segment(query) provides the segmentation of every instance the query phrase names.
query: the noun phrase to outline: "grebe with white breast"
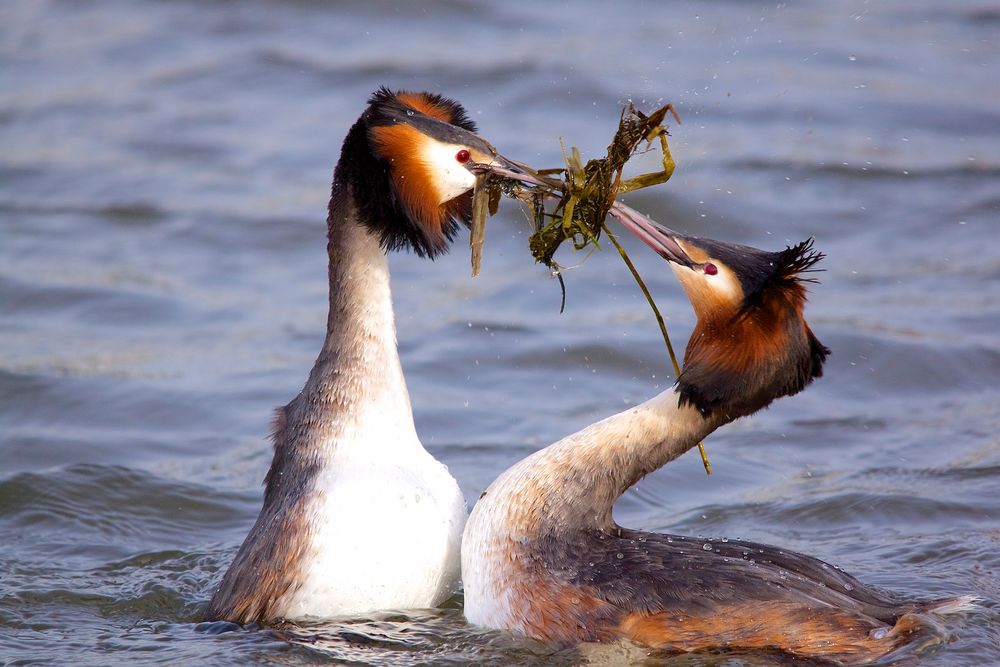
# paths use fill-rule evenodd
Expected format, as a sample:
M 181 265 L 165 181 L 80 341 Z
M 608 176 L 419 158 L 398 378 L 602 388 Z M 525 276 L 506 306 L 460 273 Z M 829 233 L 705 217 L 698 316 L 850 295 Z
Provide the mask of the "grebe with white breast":
M 329 309 L 325 342 L 303 389 L 289 404 L 277 410 L 273 430 L 274 456 L 266 478 L 263 508 L 209 605 L 205 617 L 243 623 L 351 615 L 377 610 L 433 607 L 455 592 L 460 571 L 459 548 L 467 508 L 455 479 L 420 445 L 397 349 L 386 251 L 405 248 L 431 258 L 446 250 L 460 223 L 468 224 L 471 212 L 472 165 L 506 163 L 489 143 L 474 134 L 475 127 L 459 104 L 431 93 L 393 92 L 384 88 L 374 93 L 365 112 L 348 132 L 334 175 L 328 213 Z
M 685 452 L 721 425 L 764 408 L 777 398 L 795 394 L 820 375 L 828 353 L 803 318 L 806 273 L 821 257 L 810 241 L 776 252 L 683 236 L 661 227 L 646 227 L 638 236 L 668 260 L 694 308 L 697 322 L 686 350 L 684 367 L 675 386 L 642 404 L 594 424 L 520 461 L 494 481 L 476 504 L 465 528 L 462 556 L 466 616 L 471 623 L 561 644 L 631 640 L 654 648 L 677 651 L 728 649 L 777 651 L 844 664 L 869 662 L 937 630 L 931 616 L 970 608 L 972 597 L 901 603 L 812 557 L 741 540 L 706 540 L 620 528 L 612 518 L 612 508 L 619 496 L 643 477 Z

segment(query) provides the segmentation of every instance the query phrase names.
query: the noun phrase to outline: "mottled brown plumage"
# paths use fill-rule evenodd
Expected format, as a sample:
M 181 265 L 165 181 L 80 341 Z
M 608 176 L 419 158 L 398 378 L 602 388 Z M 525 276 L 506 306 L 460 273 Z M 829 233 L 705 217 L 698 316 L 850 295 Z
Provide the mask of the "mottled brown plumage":
M 312 470 L 293 470 L 296 463 L 310 464 L 295 457 L 285 444 L 291 441 L 286 431 L 285 407 L 276 409 L 272 434 L 276 449 L 275 458 L 282 461 L 282 465 L 272 466 L 265 480 L 265 501 L 260 515 L 250 534 L 254 538 L 245 542 L 213 597 L 205 613 L 207 619 L 224 619 L 240 623 L 263 622 L 273 619 L 282 599 L 294 590 L 301 575 L 301 565 L 309 543 L 300 537 L 307 528 L 304 511 L 308 496 L 305 485 L 316 473 Z M 302 488 L 290 489 L 290 485 L 297 485 Z M 252 576 L 252 586 L 246 580 Z

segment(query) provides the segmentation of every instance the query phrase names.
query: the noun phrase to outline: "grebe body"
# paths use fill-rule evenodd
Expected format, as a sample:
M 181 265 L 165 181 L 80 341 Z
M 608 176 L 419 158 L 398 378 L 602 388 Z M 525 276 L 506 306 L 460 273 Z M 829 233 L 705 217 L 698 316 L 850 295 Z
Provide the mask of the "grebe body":
M 640 405 L 592 425 L 524 459 L 502 474 L 478 500 L 465 529 L 462 551 L 466 617 L 473 623 L 559 644 L 628 640 L 670 651 L 725 649 L 778 651 L 850 665 L 874 660 L 921 636 L 934 635 L 936 625 L 927 615 L 966 608 L 968 598 L 923 602 L 898 602 L 815 558 L 764 545 L 734 540 L 708 540 L 630 530 L 616 525 L 611 510 L 618 497 L 641 478 L 688 450 L 719 426 L 759 410 L 780 397 L 796 393 L 821 374 L 828 350 L 817 340 L 803 318 L 805 291 L 801 274 L 822 257 L 807 243 L 775 253 L 679 235 L 661 228 L 661 239 L 643 239 L 667 258 L 695 308 L 697 323 L 685 353 L 685 366 L 675 386 Z
M 460 573 L 460 540 L 466 516 L 465 502 L 455 479 L 420 445 L 397 349 L 386 251 L 404 247 L 429 258 L 445 251 L 459 224 L 468 224 L 474 178 L 470 166 L 499 159 L 492 147 L 473 133 L 475 128 L 458 104 L 433 94 L 381 91 L 371 97 L 368 108 L 347 134 L 333 180 L 328 219 L 330 305 L 325 342 L 303 389 L 289 404 L 277 410 L 273 428 L 274 456 L 266 478 L 263 508 L 211 601 L 205 616 L 244 624 L 363 614 L 374 610 L 432 607 L 454 593 Z

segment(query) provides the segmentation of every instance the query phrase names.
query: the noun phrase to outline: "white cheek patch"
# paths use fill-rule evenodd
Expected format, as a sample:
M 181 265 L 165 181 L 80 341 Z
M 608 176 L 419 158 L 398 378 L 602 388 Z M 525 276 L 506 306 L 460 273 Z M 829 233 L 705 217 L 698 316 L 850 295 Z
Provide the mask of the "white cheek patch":
M 428 141 L 424 144 L 422 157 L 430 169 L 434 185 L 438 192 L 440 201 L 438 203 L 442 204 L 472 189 L 475 183 L 475 177 L 465 166 L 456 159 L 456 155 L 464 147 L 457 145 L 442 144 L 435 141 Z
M 739 280 L 733 272 L 725 266 L 717 265 L 718 273 L 715 275 L 702 274 L 703 280 L 717 293 L 724 296 L 728 301 L 737 302 L 743 300 L 743 293 Z
M 717 265 L 718 273 L 714 275 L 706 274 L 702 268 L 691 269 L 679 266 L 671 262 L 670 266 L 675 275 L 686 289 L 694 290 L 694 294 L 702 294 L 704 299 L 710 294 L 727 303 L 737 304 L 741 302 L 743 298 L 742 288 L 736 275 L 725 266 Z

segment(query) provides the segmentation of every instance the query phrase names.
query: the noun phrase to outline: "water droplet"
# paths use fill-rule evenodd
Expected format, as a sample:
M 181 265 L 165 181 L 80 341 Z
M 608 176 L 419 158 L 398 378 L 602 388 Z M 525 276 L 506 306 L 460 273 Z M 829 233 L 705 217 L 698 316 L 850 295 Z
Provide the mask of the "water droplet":
M 624 557 L 623 553 L 621 552 L 619 552 L 616 554 L 616 558 L 619 559 L 623 559 Z
M 880 640 L 885 638 L 888 634 L 888 629 L 884 628 L 875 628 L 869 632 L 869 637 L 875 640 Z
M 713 547 L 710 543 L 704 543 L 702 549 L 708 551 L 712 551 Z
M 853 585 L 849 583 L 845 583 L 844 586 L 845 590 L 849 591 L 853 591 L 854 590 L 854 586 Z
M 729 539 L 725 537 L 724 537 L 720 540 L 724 543 L 728 543 Z
M 413 117 L 415 115 L 413 110 L 407 109 L 406 112 L 407 116 Z

